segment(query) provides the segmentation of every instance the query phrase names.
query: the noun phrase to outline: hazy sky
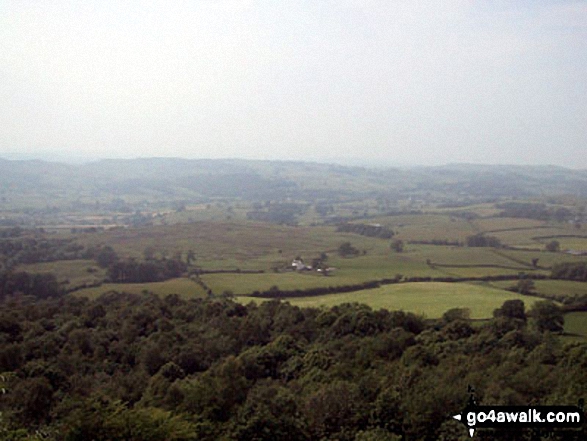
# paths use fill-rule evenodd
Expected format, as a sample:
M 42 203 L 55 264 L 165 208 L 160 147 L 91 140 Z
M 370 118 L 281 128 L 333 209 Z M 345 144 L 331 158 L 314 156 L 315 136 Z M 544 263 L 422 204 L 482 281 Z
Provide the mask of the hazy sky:
M 67 0 L 0 0 L 0 156 L 9 154 L 105 157 L 171 156 L 198 158 L 238 157 L 272 159 L 339 160 L 353 159 L 392 164 L 440 164 L 452 162 L 533 164 L 551 164 L 587 168 L 587 1 L 535 1 L 297 0 L 250 1 L 244 0 L 158 1 Z

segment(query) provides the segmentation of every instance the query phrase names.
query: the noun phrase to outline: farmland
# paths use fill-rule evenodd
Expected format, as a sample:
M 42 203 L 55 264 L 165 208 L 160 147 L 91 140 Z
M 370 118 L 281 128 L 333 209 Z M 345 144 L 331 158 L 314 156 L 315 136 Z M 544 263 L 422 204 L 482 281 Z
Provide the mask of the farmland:
M 86 167 L 83 174 L 66 179 L 48 167 L 42 178 L 47 186 L 18 194 L 8 184 L 0 190 L 0 316 L 1 412 L 0 431 L 15 429 L 9 439 L 24 439 L 26 434 L 69 432 L 68 439 L 135 439 L 138 433 L 169 431 L 165 439 L 260 439 L 343 439 L 351 441 L 370 439 L 460 439 L 466 434 L 446 413 L 463 409 L 469 385 L 480 391 L 487 403 L 574 402 L 585 395 L 584 369 L 587 338 L 587 273 L 585 200 L 578 197 L 558 197 L 536 184 L 545 170 L 487 169 L 480 183 L 477 167 L 407 170 L 369 170 L 320 165 L 261 162 L 191 162 L 150 160 L 108 163 L 106 169 Z M 584 177 L 572 171 L 574 185 L 559 182 L 554 188 L 574 190 Z
M 109 290 L 137 292 L 150 291 L 164 295 L 175 292 L 185 297 L 215 296 L 234 295 L 246 302 L 251 294 L 267 292 L 271 289 L 289 292 L 310 291 L 317 288 L 334 291 L 359 284 L 399 278 L 405 282 L 413 278 L 430 278 L 430 282 L 408 283 L 349 293 L 335 293 L 309 297 L 299 296 L 287 300 L 298 306 L 328 306 L 348 302 L 363 302 L 375 308 L 400 308 L 438 318 L 448 308 L 469 307 L 473 318 L 486 318 L 507 299 L 523 298 L 528 308 L 537 297 L 521 297 L 506 290 L 514 285 L 520 274 L 547 277 L 553 264 L 564 262 L 582 262 L 584 257 L 544 251 L 542 242 L 535 236 L 569 233 L 569 226 L 526 219 L 490 218 L 467 221 L 446 213 L 398 215 L 369 219 L 369 225 L 387 225 L 404 244 L 402 252 L 393 251 L 388 240 L 337 231 L 333 225 L 291 226 L 243 220 L 213 220 L 134 228 L 120 228 L 76 237 L 85 247 L 110 246 L 124 258 L 142 259 L 147 248 L 159 256 L 178 256 L 183 260 L 190 250 L 196 256 L 189 270 L 199 275 L 201 286 L 186 278 L 165 282 L 125 285 L 104 283 L 101 287 L 79 290 L 78 295 L 92 297 Z M 536 280 L 536 293 L 550 298 L 587 294 L 582 282 Z M 486 230 L 500 239 L 504 245 L 524 248 L 466 247 L 461 244 L 472 234 L 485 234 Z M 295 272 L 291 266 L 292 259 L 300 257 L 308 264 L 322 255 L 327 259 L 325 263 L 331 270 L 327 277 L 315 271 Z M 441 283 L 434 280 L 448 278 L 478 279 L 493 277 L 508 277 L 514 280 L 494 282 L 489 286 Z M 358 251 L 356 256 L 340 257 L 337 247 L 344 242 L 350 242 Z M 433 240 L 457 242 L 459 246 L 425 244 Z M 72 281 L 83 282 L 82 263 L 77 263 L 80 274 Z
M 430 282 L 431 283 L 409 283 L 386 286 L 375 289 L 342 294 L 333 294 L 315 297 L 308 297 L 294 298 L 287 300 L 293 305 L 303 307 L 330 307 L 343 303 L 364 303 L 375 309 L 401 310 L 410 311 L 424 316 L 428 318 L 440 318 L 448 309 L 457 308 L 465 308 L 470 310 L 470 318 L 475 319 L 490 318 L 494 310 L 507 300 L 519 299 L 525 302 L 526 307 L 530 307 L 538 299 L 531 297 L 526 297 L 498 289 L 482 286 L 465 284 Z M 253 297 L 240 297 L 239 300 L 243 302 L 260 300 Z
M 521 277 L 535 277 L 533 294 L 555 299 L 578 298 L 587 293 L 582 282 L 547 280 L 554 265 L 564 262 L 584 262 L 587 257 L 569 254 L 587 249 L 583 199 L 576 197 L 545 196 L 533 187 L 538 171 L 516 169 L 517 176 L 504 173 L 505 169 L 487 169 L 485 178 L 495 183 L 510 182 L 504 194 L 475 193 L 477 168 L 449 167 L 445 170 L 435 169 L 385 171 L 301 163 L 218 161 L 150 161 L 110 162 L 108 171 L 91 166 L 68 179 L 84 189 L 86 175 L 95 180 L 117 170 L 111 181 L 120 197 L 112 199 L 96 189 L 94 201 L 89 200 L 90 187 L 76 197 L 74 188 L 52 193 L 39 190 L 48 201 L 59 193 L 63 197 L 50 208 L 34 206 L 24 211 L 21 200 L 7 190 L 2 213 L 6 222 L 38 225 L 42 231 L 29 240 L 67 242 L 60 254 L 34 259 L 5 257 L 4 263 L 21 272 L 54 274 L 61 287 L 77 296 L 95 297 L 107 291 L 154 292 L 163 296 L 175 292 L 183 297 L 258 296 L 269 291 L 297 294 L 289 301 L 302 305 L 330 305 L 352 301 L 365 302 L 375 307 L 404 308 L 437 317 L 446 309 L 459 306 L 471 307 L 473 317 L 487 317 L 505 300 L 519 295 L 509 291 Z M 125 278 L 120 268 L 115 275 L 112 264 L 118 262 L 136 262 L 126 268 L 151 268 L 151 274 L 134 275 L 131 283 L 111 283 Z M 47 167 L 43 171 L 54 187 L 69 181 Z M 493 246 L 469 246 L 470 237 L 491 238 Z M 114 260 L 98 265 L 100 250 L 113 249 Z M 296 272 L 291 266 L 295 258 L 314 268 Z M 561 251 L 547 252 L 545 247 L 555 239 Z M 377 228 L 386 229 L 386 239 L 361 231 L 377 232 Z M 342 243 L 354 252 L 344 256 L 340 251 Z M 158 267 L 157 274 L 170 274 L 167 281 L 152 273 Z M 163 172 L 175 178 L 157 180 Z M 379 288 L 361 291 L 365 283 Z M 528 307 L 537 297 L 524 297 Z M 162 270 L 169 264 L 175 265 L 174 271 Z M 391 245 L 402 242 L 398 250 Z M 534 195 L 522 199 L 519 194 Z

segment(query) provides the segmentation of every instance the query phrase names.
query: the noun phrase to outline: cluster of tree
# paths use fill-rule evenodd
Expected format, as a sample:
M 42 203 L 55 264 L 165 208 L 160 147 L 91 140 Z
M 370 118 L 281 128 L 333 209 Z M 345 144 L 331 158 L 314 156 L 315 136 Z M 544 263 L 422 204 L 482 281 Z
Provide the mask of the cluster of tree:
M 460 247 L 464 246 L 463 242 L 457 241 L 453 241 L 446 239 L 433 239 L 431 240 L 409 240 L 408 243 L 411 244 L 435 245 L 442 246 L 451 246 Z
M 468 400 L 468 386 L 473 386 L 482 405 L 527 405 L 532 403 L 575 404 L 587 391 L 584 367 L 587 363 L 586 343 L 563 344 L 547 330 L 557 317 L 547 303 L 526 313 L 522 302 L 506 302 L 487 324 L 472 326 L 465 310 L 447 310 L 442 319 L 428 322 L 410 313 L 373 310 L 364 305 L 348 304 L 326 309 L 303 309 L 275 301 L 244 306 L 225 299 L 184 301 L 177 296 L 129 295 L 112 293 L 92 301 L 68 296 L 31 303 L 13 301 L 2 304 L 0 315 L 0 385 L 1 437 L 8 440 L 33 439 L 35 432 L 47 440 L 184 440 L 339 440 L 343 441 L 394 440 L 428 441 L 469 439 L 464 427 L 450 417 L 463 409 Z M 475 435 L 479 440 L 528 440 L 532 433 L 478 430 Z M 587 426 L 575 431 L 552 433 L 555 440 L 585 440 Z
M 319 215 L 324 217 L 334 213 L 334 206 L 329 203 L 322 202 L 315 204 L 315 210 Z
M 43 234 L 32 233 L 27 235 L 20 235 L 14 236 L 10 235 L 5 238 L 0 239 L 0 261 L 3 261 L 6 266 L 11 267 L 20 264 L 26 264 L 42 262 L 49 262 L 61 260 L 69 260 L 85 258 L 86 251 L 82 245 L 75 243 L 72 239 L 52 238 L 45 237 Z
M 348 223 L 344 223 L 337 226 L 337 232 L 348 232 L 370 237 L 375 237 L 385 239 L 389 239 L 394 236 L 394 232 L 388 228 L 384 226 L 372 224 Z
M 305 213 L 308 207 L 307 204 L 285 203 L 273 203 L 268 205 L 263 210 L 259 207 L 254 210 L 247 213 L 247 219 L 259 221 L 268 222 L 286 225 L 297 225 L 297 218 Z
M 551 272 L 551 278 L 556 279 L 560 279 L 580 281 L 587 281 L 587 263 L 583 262 L 566 262 L 564 263 L 558 263 L 553 266 Z
M 390 249 L 398 253 L 400 253 L 404 251 L 404 243 L 402 240 L 398 239 L 395 239 L 390 245 Z
M 18 272 L 6 271 L 0 272 L 0 300 L 20 295 L 31 296 L 42 299 L 62 295 L 63 291 L 54 274 L 50 273 L 30 273 L 22 271 Z
M 556 252 L 560 251 L 560 242 L 556 241 L 557 240 L 552 240 L 545 245 L 545 249 L 550 252 Z
M 553 220 L 561 222 L 567 220 L 574 219 L 574 215 L 572 211 L 564 207 L 552 208 L 548 207 L 544 204 L 529 203 L 521 202 L 506 202 L 497 204 L 496 207 L 502 210 L 498 216 L 502 217 L 525 218 L 541 220 Z
M 91 254 L 99 266 L 107 269 L 107 277 L 108 281 L 116 283 L 141 283 L 161 281 L 181 276 L 188 270 L 188 264 L 182 260 L 180 254 L 173 258 L 169 258 L 165 257 L 155 258 L 154 253 L 149 249 L 145 250 L 145 261 L 139 261 L 131 258 L 121 259 L 112 247 L 108 246 L 103 246 L 91 249 Z M 187 261 L 194 260 L 194 255 L 191 250 L 187 255 Z
M 272 286 L 270 289 L 263 291 L 255 291 L 250 295 L 254 297 L 270 298 L 274 298 L 278 299 L 282 298 L 303 297 L 316 296 L 337 293 L 345 293 L 377 288 L 381 286 L 381 281 L 366 281 L 366 282 L 354 284 L 334 286 L 309 288 L 307 289 L 283 290 L 276 286 Z
M 162 259 L 155 259 L 147 261 L 138 261 L 134 259 L 119 260 L 111 264 L 107 268 L 107 276 L 109 281 L 117 283 L 141 283 L 162 281 L 181 276 L 187 271 L 187 264 L 180 260 L 164 258 Z
M 466 246 L 471 247 L 487 247 L 500 248 L 502 245 L 499 239 L 493 236 L 488 236 L 481 234 L 475 234 L 477 235 L 468 236 L 466 239 Z
M 338 247 L 338 252 L 341 257 L 354 257 L 360 254 L 360 251 L 356 248 L 349 242 L 344 242 Z
M 27 231 L 20 227 L 16 226 L 9 228 L 4 228 L 0 229 L 0 238 L 4 239 L 9 238 L 14 238 L 22 236 L 25 232 L 25 231 Z

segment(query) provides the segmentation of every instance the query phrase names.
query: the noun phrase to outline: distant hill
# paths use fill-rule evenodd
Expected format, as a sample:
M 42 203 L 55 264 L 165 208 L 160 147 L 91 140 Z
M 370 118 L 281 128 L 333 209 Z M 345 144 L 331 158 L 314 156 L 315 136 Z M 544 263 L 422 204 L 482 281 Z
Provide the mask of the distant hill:
M 306 162 L 241 160 L 237 159 L 200 160 L 173 158 L 143 158 L 139 159 L 109 159 L 83 164 L 69 164 L 32 160 L 0 160 L 0 196 L 5 204 L 18 200 L 20 206 L 45 204 L 56 205 L 73 201 L 90 202 L 115 198 L 122 198 L 129 201 L 145 201 L 203 200 L 220 197 L 239 198 L 246 200 L 276 200 L 372 197 L 393 198 L 399 195 L 403 197 L 450 198 L 460 197 L 481 198 L 527 197 L 560 194 L 587 197 L 587 171 L 550 166 L 471 165 L 463 164 L 429 167 L 393 168 L 368 168 Z

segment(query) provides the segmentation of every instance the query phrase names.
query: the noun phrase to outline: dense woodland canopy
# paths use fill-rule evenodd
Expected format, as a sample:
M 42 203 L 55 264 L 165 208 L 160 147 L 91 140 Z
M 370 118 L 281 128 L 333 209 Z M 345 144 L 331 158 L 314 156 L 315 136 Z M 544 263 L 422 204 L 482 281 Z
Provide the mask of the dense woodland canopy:
M 328 309 L 303 309 L 276 301 L 243 306 L 228 299 L 181 300 L 178 296 L 130 295 L 112 292 L 93 301 L 67 296 L 41 300 L 20 296 L 4 301 L 0 319 L 0 379 L 5 392 L 0 398 L 2 439 L 26 439 L 42 432 L 44 439 L 91 440 L 320 440 L 465 440 L 465 428 L 449 417 L 462 410 L 468 399 L 468 385 L 475 388 L 478 400 L 493 404 L 575 404 L 587 388 L 587 352 L 583 343 L 564 345 L 539 322 L 538 309 L 525 312 L 523 302 L 506 302 L 485 325 L 473 326 L 467 319 L 467 310 L 449 310 L 441 320 L 427 321 L 410 313 L 373 310 L 365 305 L 347 304 Z M 504 433 L 478 429 L 477 439 L 531 440 L 531 433 Z M 587 428 L 567 433 L 557 432 L 555 440 L 585 439 Z M 543 314 L 543 320 L 556 320 Z

